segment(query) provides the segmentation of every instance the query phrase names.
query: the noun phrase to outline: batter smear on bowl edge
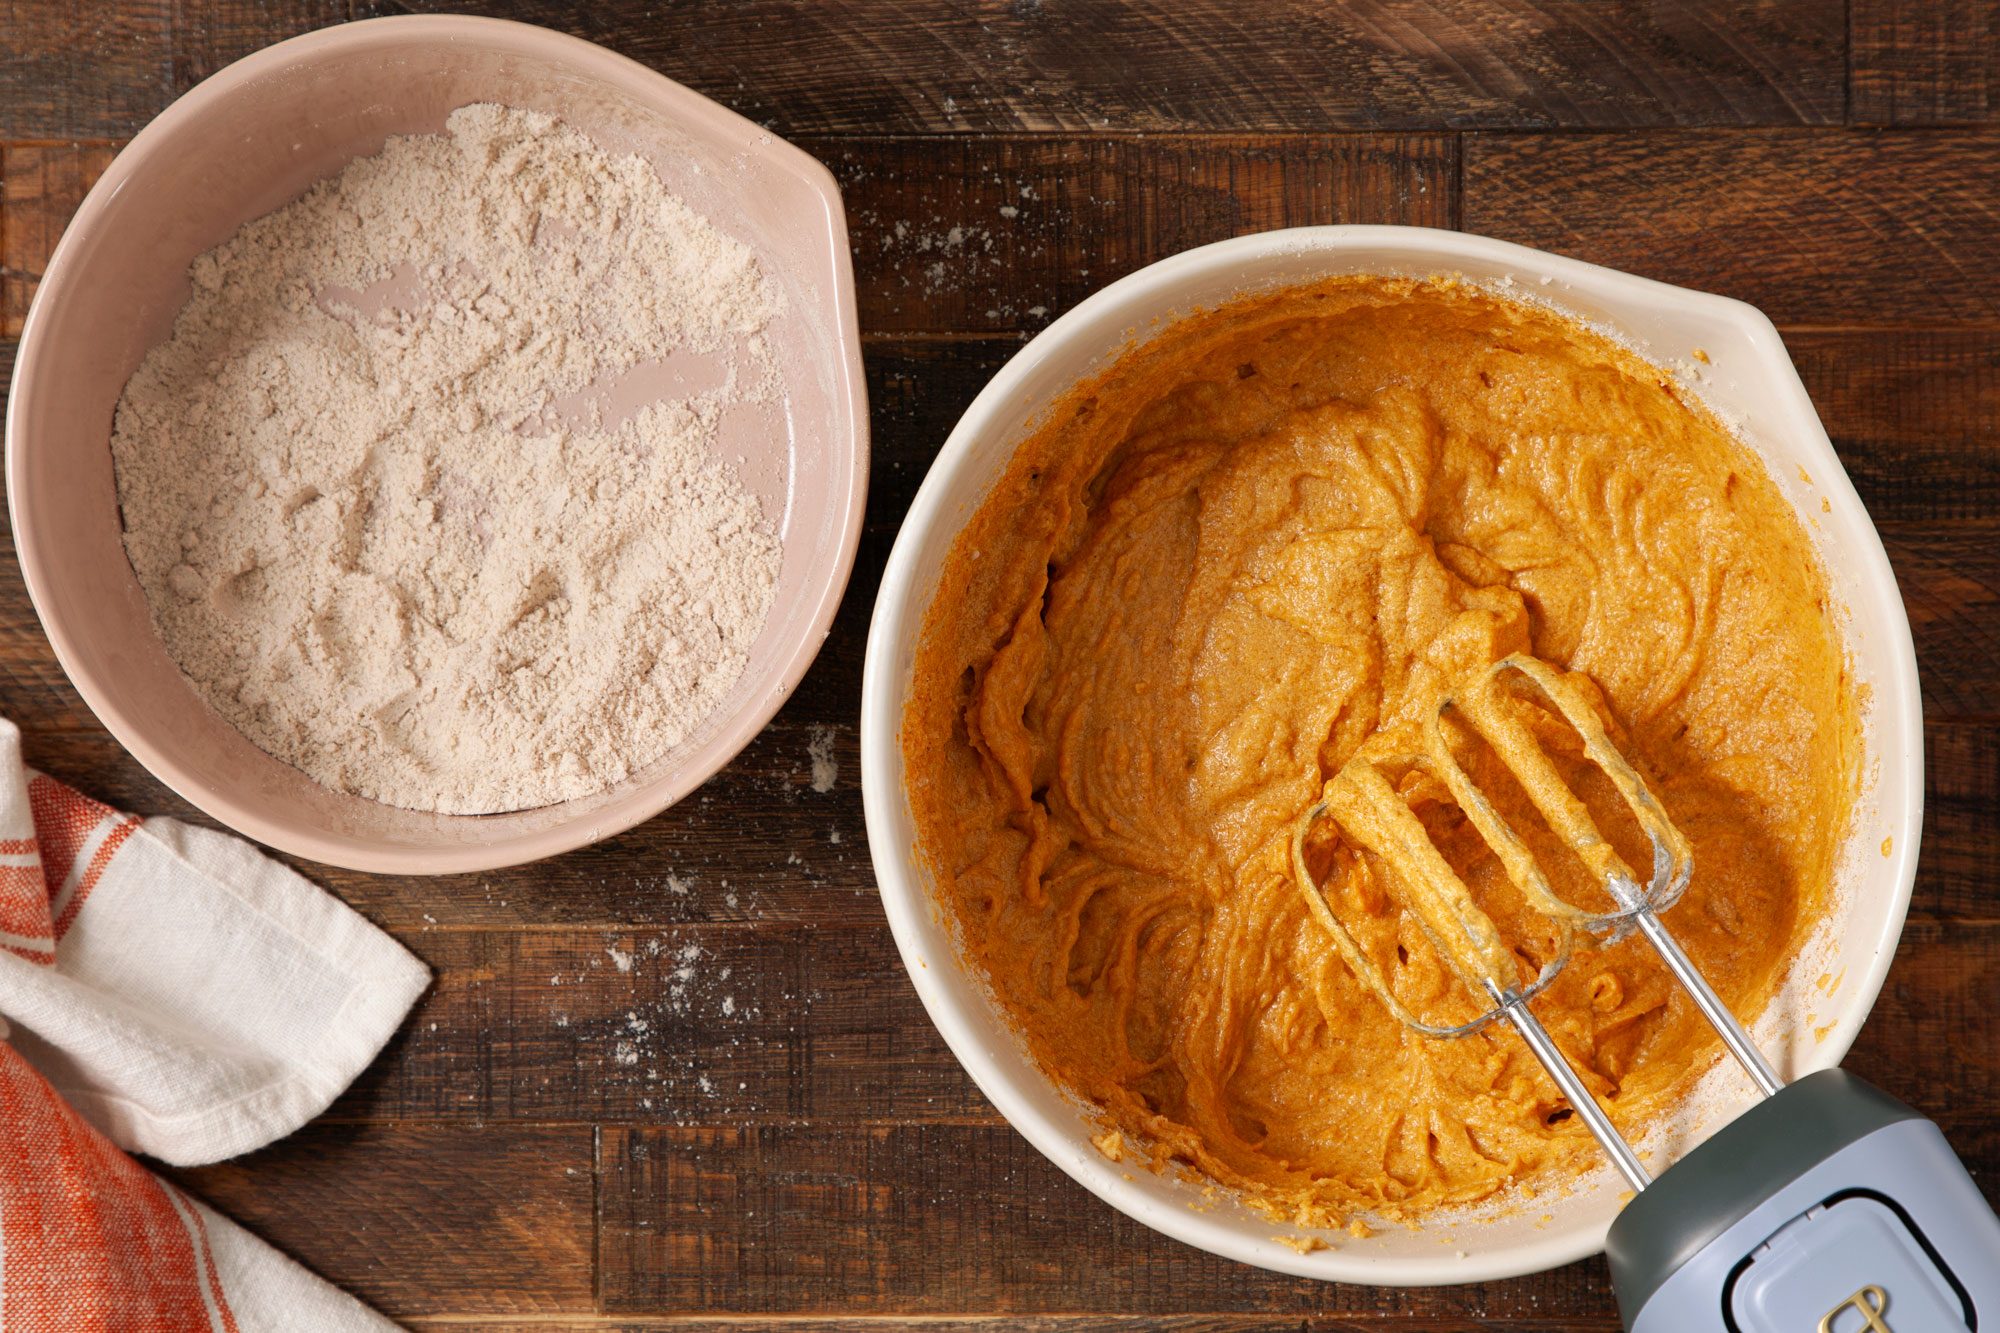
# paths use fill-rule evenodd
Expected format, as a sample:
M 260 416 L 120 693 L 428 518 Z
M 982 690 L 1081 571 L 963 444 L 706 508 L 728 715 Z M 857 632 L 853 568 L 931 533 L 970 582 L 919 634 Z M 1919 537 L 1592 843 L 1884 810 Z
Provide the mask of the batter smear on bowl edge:
M 1289 867 L 1289 830 L 1350 755 L 1415 735 L 1442 695 L 1481 666 L 1519 651 L 1588 677 L 1618 745 L 1646 775 L 1694 846 L 1694 883 L 1667 918 L 1696 964 L 1740 1015 L 1758 1014 L 1826 908 L 1859 779 L 1860 715 L 1820 567 L 1799 521 L 1755 455 L 1653 365 L 1565 317 L 1454 282 L 1347 277 L 1250 298 L 1171 326 L 1073 390 L 1050 410 L 956 540 L 925 623 L 901 736 L 920 852 L 964 951 L 1051 1078 L 1093 1104 L 1156 1166 L 1188 1166 L 1277 1216 L 1318 1227 L 1366 1215 L 1395 1219 L 1572 1179 L 1597 1162 L 1597 1149 L 1525 1049 L 1504 1027 L 1448 1042 L 1407 1032 L 1345 967 L 1308 914 Z M 1642 942 L 1580 950 L 1536 1010 L 1621 1127 L 1642 1126 L 1684 1096 L 1717 1048 L 1712 1035 Z M 1459 1002 L 1433 949 L 1395 905 L 1357 878 L 1342 913 L 1410 1007 L 1442 1014 Z M 1442 810 L 1427 815 L 1508 937 L 1543 942 L 1550 932 Z

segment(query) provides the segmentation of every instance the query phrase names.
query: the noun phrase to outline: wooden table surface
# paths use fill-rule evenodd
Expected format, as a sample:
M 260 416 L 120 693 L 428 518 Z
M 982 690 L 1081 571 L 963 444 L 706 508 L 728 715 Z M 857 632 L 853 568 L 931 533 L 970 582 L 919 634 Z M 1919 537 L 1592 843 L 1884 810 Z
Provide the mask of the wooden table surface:
M 839 174 L 853 232 L 874 430 L 873 485 L 861 554 L 833 635 L 793 701 L 739 759 L 682 805 L 619 839 L 541 864 L 484 876 L 395 878 L 302 867 L 428 960 L 437 982 L 375 1066 L 319 1122 L 263 1153 L 181 1176 L 192 1189 L 337 1283 L 409 1325 L 453 1329 L 988 1330 L 1615 1329 L 1601 1260 L 1517 1281 L 1426 1291 L 1330 1286 L 1242 1268 L 1160 1238 L 1091 1199 L 1015 1135 L 971 1086 L 925 1018 L 898 963 L 872 886 L 857 783 L 856 716 L 865 624 L 886 552 L 919 478 L 962 407 L 1022 338 L 1118 275 L 1192 245 L 1273 226 L 1351 221 L 1461 227 L 1755 302 L 1776 319 L 1896 565 L 1921 657 L 1930 774 L 1921 873 L 1897 964 L 1850 1066 L 1935 1114 L 1991 1193 L 2000 1183 L 2000 307 L 2000 4 L 1985 0 L 1377 0 L 1340 7 L 1253 0 L 598 3 L 460 5 L 562 27 L 635 57 L 798 142 Z M 400 6 L 361 0 L 0 0 L 0 379 L 41 265 L 83 191 L 123 140 L 198 79 L 270 40 Z M 25 727 L 32 763 L 137 811 L 192 814 L 110 739 L 61 675 L 7 549 L 0 575 L 0 709 Z

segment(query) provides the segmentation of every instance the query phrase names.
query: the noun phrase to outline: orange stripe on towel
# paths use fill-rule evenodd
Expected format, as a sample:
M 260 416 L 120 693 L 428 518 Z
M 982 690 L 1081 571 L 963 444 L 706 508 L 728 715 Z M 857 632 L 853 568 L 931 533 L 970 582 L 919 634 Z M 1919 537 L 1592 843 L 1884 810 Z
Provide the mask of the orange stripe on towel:
M 39 865 L 0 865 L 0 933 L 12 938 L 7 942 L 12 951 L 29 956 L 52 949 L 55 941 L 55 926 L 50 914 L 50 895 Z
M 203 1273 L 211 1298 L 220 1333 L 240 1333 L 240 1329 L 225 1298 L 204 1220 L 192 1201 L 184 1194 L 180 1194 L 179 1199 L 199 1249 Z
M 139 828 L 141 822 L 135 817 L 113 811 L 116 823 L 104 836 L 78 883 L 76 889 L 54 922 L 54 937 L 58 942 L 65 936 L 85 901 L 100 880 L 105 869 L 124 842 Z
M 4 1271 L 0 1273 L 0 1325 L 10 1333 L 66 1333 L 80 1329 L 111 1329 L 150 1333 L 214 1333 L 208 1299 L 212 1299 L 227 1333 L 236 1326 L 218 1286 L 208 1295 L 195 1240 L 164 1184 L 78 1117 L 43 1078 L 7 1044 L 0 1041 L 0 1229 L 5 1235 Z
M 60 905 L 47 933 L 58 943 L 64 936 L 112 857 L 140 823 L 136 818 L 87 797 L 50 777 L 38 774 L 29 783 L 29 800 L 41 856 L 41 867 L 48 903 Z M 76 862 L 101 827 L 105 831 L 87 863 L 80 868 Z M 74 891 L 65 897 L 63 891 L 75 875 Z

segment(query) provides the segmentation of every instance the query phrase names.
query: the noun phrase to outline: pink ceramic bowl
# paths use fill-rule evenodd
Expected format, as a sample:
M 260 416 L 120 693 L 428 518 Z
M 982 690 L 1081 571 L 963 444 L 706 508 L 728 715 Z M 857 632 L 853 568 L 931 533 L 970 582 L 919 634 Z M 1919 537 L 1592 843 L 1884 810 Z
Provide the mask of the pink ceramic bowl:
M 10 515 L 25 582 L 60 662 L 99 719 L 152 773 L 217 820 L 275 847 L 316 860 L 375 872 L 436 873 L 489 869 L 551 855 L 619 832 L 660 812 L 726 764 L 769 720 L 805 672 L 824 638 L 852 566 L 866 493 L 867 421 L 845 218 L 833 176 L 811 157 L 695 93 L 596 45 L 527 25 L 473 18 L 399 17 L 338 26 L 276 45 L 226 68 L 178 100 L 131 142 L 87 197 L 52 258 L 22 333 L 7 417 L 6 470 Z M 162 648 L 121 542 L 109 439 L 114 406 L 136 364 L 169 329 L 188 292 L 185 270 L 195 257 L 396 134 L 440 131 L 450 110 L 481 100 L 552 113 L 613 151 L 641 152 L 681 198 L 753 248 L 786 293 L 786 311 L 770 330 L 786 387 L 783 425 L 728 440 L 746 481 L 779 525 L 784 561 L 777 598 L 742 680 L 713 717 L 671 753 L 610 791 L 552 807 L 476 818 L 418 813 L 331 791 L 257 749 L 200 700 Z

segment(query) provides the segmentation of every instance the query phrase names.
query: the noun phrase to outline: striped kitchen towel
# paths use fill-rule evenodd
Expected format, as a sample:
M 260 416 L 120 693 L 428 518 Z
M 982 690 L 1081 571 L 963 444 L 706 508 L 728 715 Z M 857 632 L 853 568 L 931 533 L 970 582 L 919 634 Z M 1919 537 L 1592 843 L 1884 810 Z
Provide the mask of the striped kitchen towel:
M 140 1165 L 128 1150 L 180 1166 L 211 1162 L 252 1150 L 287 1135 L 323 1110 L 375 1056 L 429 981 L 425 967 L 392 940 L 328 894 L 238 839 L 163 818 L 140 819 L 98 803 L 23 765 L 18 729 L 0 720 L 0 1333 L 305 1330 L 374 1333 L 394 1326 Z

